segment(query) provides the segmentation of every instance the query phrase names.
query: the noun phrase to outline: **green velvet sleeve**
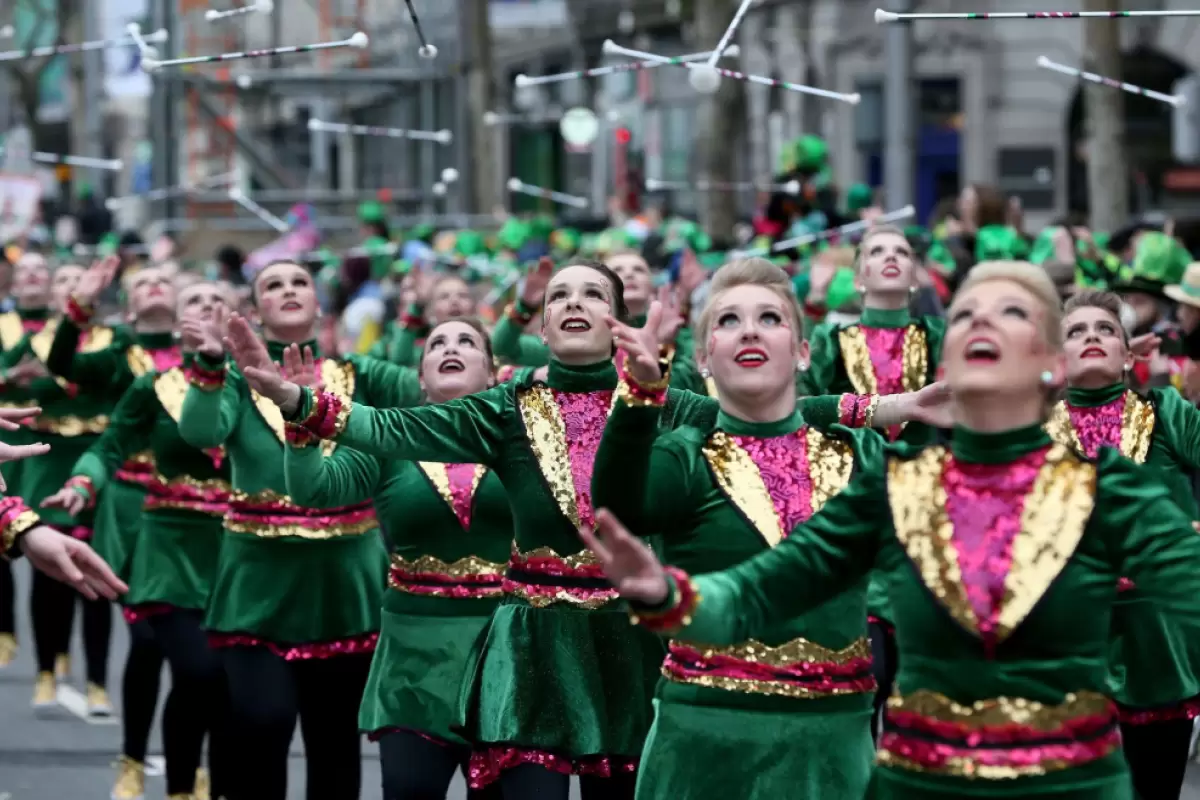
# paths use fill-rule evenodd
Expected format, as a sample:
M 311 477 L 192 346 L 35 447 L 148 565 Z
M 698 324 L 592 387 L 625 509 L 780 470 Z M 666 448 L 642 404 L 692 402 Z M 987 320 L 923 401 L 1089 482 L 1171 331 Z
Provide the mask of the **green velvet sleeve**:
M 1200 470 L 1200 409 L 1185 400 L 1174 387 L 1151 390 L 1157 417 L 1155 435 L 1165 435 L 1169 439 L 1171 448 L 1180 461 L 1192 470 Z
M 884 458 L 859 454 L 856 476 L 842 492 L 829 500 L 818 513 L 796 528 L 777 546 L 730 569 L 693 578 L 699 601 L 690 614 L 691 620 L 681 635 L 687 639 L 715 644 L 733 644 L 762 635 L 767 629 L 791 620 L 854 585 L 871 571 L 884 535 L 890 535 L 889 507 L 886 494 Z
M 127 389 L 112 411 L 107 428 L 75 463 L 71 471 L 71 477 L 80 476 L 88 479 L 97 495 L 102 492 L 111 477 L 132 454 L 148 449 L 151 445 L 151 436 L 158 408 L 158 401 L 154 391 L 152 376 L 141 376 Z
M 523 333 L 523 328 L 505 314 L 500 319 L 492 330 L 492 346 L 495 357 L 519 366 L 538 367 L 550 364 L 550 349 L 538 337 Z
M 418 332 L 408 325 L 398 325 L 387 345 L 386 360 L 395 365 L 414 368 L 418 366 L 421 358 L 422 350 L 417 344 L 418 338 Z
M 657 423 L 662 430 L 672 430 L 683 426 L 693 427 L 706 431 L 711 430 L 715 425 L 719 409 L 718 400 L 705 394 L 670 387 L 666 405 Z
M 87 353 L 77 352 L 80 337 L 86 332 L 65 316 L 57 326 L 45 364 L 49 372 L 79 386 L 82 390 L 90 390 L 129 380 L 130 372 L 125 355 L 128 348 L 132 343 L 132 336 L 125 327 L 114 329 L 112 343 L 104 349 Z
M 287 492 L 298 505 L 316 508 L 346 506 L 360 503 L 372 499 L 380 482 L 381 467 L 378 459 L 347 447 L 339 447 L 329 456 L 324 456 L 320 447 L 289 447 L 285 448 L 284 464 Z
M 364 404 L 380 408 L 399 408 L 419 405 L 422 401 L 423 395 L 417 370 L 374 358 L 358 356 L 349 356 L 355 368 L 356 382 L 356 397 L 360 397 Z
M 928 382 L 932 381 L 940 362 L 942 347 L 945 338 L 946 322 L 943 317 L 925 315 L 921 320 L 926 333 L 928 356 Z
M 243 413 L 242 388 L 245 380 L 222 360 L 213 360 L 200 355 L 185 358 L 185 366 L 194 361 L 195 365 L 209 371 L 223 371 L 224 381 L 218 386 L 201 388 L 193 381 L 186 394 L 179 419 L 179 432 L 182 439 L 188 444 L 198 449 L 208 449 L 221 446 L 231 437 Z
M 801 374 L 800 383 L 803 395 L 813 396 L 830 394 L 836 380 L 841 354 L 837 339 L 838 328 L 834 325 L 820 324 L 812 330 L 809 337 L 810 351 L 810 366 Z
M 1114 560 L 1115 575 L 1130 578 L 1137 587 L 1139 595 L 1182 617 L 1188 626 L 1196 628 L 1194 635 L 1200 636 L 1200 536 L 1192 527 L 1193 520 L 1171 500 L 1166 487 L 1145 468 L 1121 456 L 1116 450 L 1105 448 L 1100 452 L 1097 500 L 1091 519 L 1104 527 Z
M 504 456 L 506 422 L 513 411 L 510 400 L 513 388 L 507 384 L 443 403 L 412 408 L 376 408 L 353 403 L 343 429 L 335 438 L 338 443 L 381 458 L 449 463 L 478 463 L 493 468 Z M 311 411 L 313 400 L 312 392 L 305 387 L 300 410 L 293 419 L 304 419 Z

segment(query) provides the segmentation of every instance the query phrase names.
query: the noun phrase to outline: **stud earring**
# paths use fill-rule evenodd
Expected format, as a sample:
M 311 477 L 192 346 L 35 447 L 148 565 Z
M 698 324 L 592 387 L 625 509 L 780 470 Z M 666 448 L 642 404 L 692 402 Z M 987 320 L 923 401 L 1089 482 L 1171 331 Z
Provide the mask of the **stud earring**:
M 700 375 L 704 380 L 710 379 L 711 375 L 710 371 L 706 368 L 702 368 L 700 371 Z
M 801 373 L 805 371 L 807 367 L 804 362 L 796 362 L 796 372 Z
M 1054 376 L 1052 372 L 1048 370 L 1042 372 L 1040 378 L 1043 385 L 1048 386 L 1052 384 L 1054 380 Z

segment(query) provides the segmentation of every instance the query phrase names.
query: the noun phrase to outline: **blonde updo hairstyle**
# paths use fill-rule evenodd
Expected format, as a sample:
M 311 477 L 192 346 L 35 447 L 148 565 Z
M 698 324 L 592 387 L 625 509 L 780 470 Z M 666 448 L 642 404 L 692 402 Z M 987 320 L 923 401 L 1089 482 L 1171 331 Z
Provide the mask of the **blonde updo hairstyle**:
M 1004 281 L 1016 284 L 1031 294 L 1042 307 L 1042 333 L 1047 344 L 1054 353 L 1062 353 L 1063 347 L 1062 320 L 1063 316 L 1061 302 L 1057 288 L 1043 267 L 1024 261 L 983 261 L 972 268 L 958 289 L 956 296 L 961 297 L 967 290 L 985 283 Z M 1045 411 L 1047 417 L 1059 398 L 1060 389 L 1054 388 L 1048 392 Z M 952 318 L 953 302 L 946 316 Z
M 717 302 L 726 291 L 743 286 L 757 286 L 765 288 L 777 295 L 791 318 L 790 322 L 798 343 L 806 338 L 804 314 L 794 292 L 791 280 L 782 268 L 763 258 L 752 257 L 729 262 L 716 271 L 711 281 L 707 301 L 693 330 L 697 350 L 702 353 L 712 326 Z

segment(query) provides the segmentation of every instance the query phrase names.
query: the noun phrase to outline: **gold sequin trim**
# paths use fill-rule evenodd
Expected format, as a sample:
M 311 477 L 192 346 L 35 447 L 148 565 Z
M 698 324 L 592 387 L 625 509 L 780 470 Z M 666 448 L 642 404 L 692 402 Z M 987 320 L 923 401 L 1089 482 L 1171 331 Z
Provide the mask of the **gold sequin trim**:
M 806 431 L 808 468 L 812 488 L 811 495 L 811 503 L 813 514 L 817 513 L 828 500 L 843 490 L 849 482 L 854 467 L 854 453 L 850 444 L 839 439 L 826 436 L 811 425 Z
M 1093 466 L 1073 455 L 1068 448 L 1057 443 L 1051 447 L 1023 507 L 1019 532 L 1012 543 L 1012 564 L 1006 579 L 996 632 L 997 640 L 1002 642 L 1022 622 L 1063 569 L 1081 539 L 1094 503 L 1096 474 Z M 920 574 L 922 582 L 964 629 L 979 634 L 978 622 L 963 585 L 942 476 L 950 453 L 943 447 L 931 447 L 910 460 L 891 458 L 888 465 L 888 494 L 896 535 Z
M 977 701 L 969 705 L 959 704 L 943 694 L 927 690 L 921 690 L 908 695 L 893 694 L 887 701 L 887 710 L 914 714 L 929 719 L 962 726 L 971 730 L 1016 725 L 1044 733 L 1052 733 L 1080 717 L 1098 716 L 1116 712 L 1112 701 L 1104 695 L 1089 691 L 1067 694 L 1061 704 L 1051 705 L 1023 698 L 998 697 Z
M 434 574 L 455 578 L 490 576 L 503 576 L 507 565 L 487 561 L 473 555 L 449 563 L 432 556 L 423 555 L 411 561 L 393 553 L 391 557 L 391 567 L 402 572 L 420 574 Z
M 111 328 L 99 326 L 94 326 L 85 331 L 77 353 L 93 353 L 101 351 L 111 346 L 113 339 L 113 332 Z M 32 336 L 29 342 L 30 350 L 40 361 L 45 362 L 49 354 L 55 334 L 60 322 L 60 318 L 54 318 L 47 321 L 42 330 Z
M 41 520 L 37 513 L 30 509 L 25 509 L 9 522 L 0 533 L 0 554 L 10 556 L 17 537 L 39 524 Z
M 856 393 L 864 395 L 878 395 L 877 379 L 864 333 L 858 325 L 839 330 L 838 339 L 843 361 L 848 377 Z M 920 325 L 910 324 L 906 329 L 901 351 L 903 362 L 901 377 L 902 392 L 915 392 L 924 387 L 928 372 L 928 349 L 925 331 Z M 869 410 L 869 415 L 872 421 L 878 400 L 874 399 Z M 862 427 L 871 427 L 869 422 Z
M 94 417 L 84 418 L 72 415 L 56 417 L 39 416 L 32 421 L 29 426 L 31 430 L 43 433 L 48 433 L 68 438 L 86 435 L 94 435 L 103 433 L 107 428 L 109 421 L 109 417 L 105 415 L 98 415 Z
M 6 351 L 15 348 L 20 342 L 24 335 L 24 325 L 20 316 L 15 310 L 0 314 L 0 349 Z
M 448 465 L 444 463 L 432 462 L 418 462 L 418 466 L 427 477 L 439 495 L 457 518 L 453 495 L 451 489 L 448 474 Z M 472 501 L 480 483 L 486 473 L 487 469 L 484 465 L 475 464 L 471 490 Z
M 338 395 L 342 403 L 343 414 L 339 414 L 338 424 L 344 429 L 345 422 L 348 417 L 355 388 L 355 374 L 353 364 L 348 361 L 341 361 L 327 358 L 322 360 L 321 367 L 323 390 Z M 280 443 L 287 445 L 285 422 L 281 411 L 275 403 L 251 389 L 251 398 L 262 420 L 275 435 Z M 336 443 L 332 440 L 322 440 L 321 447 L 324 455 L 329 456 L 336 448 Z
M 672 645 L 690 648 L 699 652 L 706 659 L 725 657 L 781 669 L 798 664 L 820 663 L 841 666 L 854 660 L 871 658 L 869 640 L 861 638 L 842 650 L 832 650 L 803 638 L 797 638 L 777 647 L 771 647 L 754 640 L 737 645 L 717 648 L 694 643 L 671 641 Z M 863 693 L 862 689 L 849 686 L 823 688 L 817 684 L 810 685 L 775 680 L 741 678 L 711 674 L 690 676 L 678 674 L 666 663 L 660 670 L 664 678 L 672 682 L 736 692 L 787 697 L 795 699 L 810 699 Z
M 139 345 L 135 344 L 129 347 L 126 351 L 126 362 L 133 375 L 139 377 L 148 373 L 155 369 L 155 363 L 153 359 L 147 351 Z
M 591 590 L 596 592 L 588 597 L 577 597 L 565 589 L 558 589 L 552 595 L 532 593 L 525 584 L 513 583 L 506 585 L 507 594 L 522 599 L 532 607 L 540 609 L 547 608 L 558 603 L 564 603 L 583 610 L 599 610 L 620 598 L 616 590 Z
M 562 556 L 550 547 L 542 547 L 526 552 L 519 551 L 514 543 L 512 550 L 513 559 L 553 559 L 561 562 L 569 569 L 574 570 L 589 567 L 600 566 L 600 561 L 593 551 L 587 550 L 567 556 Z
M 153 382 L 155 394 L 162 407 L 172 420 L 179 422 L 185 398 L 191 385 L 188 376 L 182 368 L 174 367 L 156 375 Z
M 1144 463 L 1148 453 L 1156 420 L 1153 404 L 1131 391 L 1126 391 L 1122 418 L 1120 449 L 1121 454 L 1137 463 Z M 1056 403 L 1044 427 L 1053 440 L 1080 453 L 1084 451 L 1070 417 L 1070 413 L 1065 401 Z
M 1083 447 L 1079 440 L 1078 435 L 1070 419 L 1070 414 L 1065 401 L 1059 401 L 1053 407 L 1044 428 L 1049 436 L 1056 442 L 1072 449 L 1083 454 Z
M 726 496 L 759 533 L 770 547 L 775 547 L 783 539 L 784 535 L 770 495 L 757 466 L 747 452 L 731 437 L 722 431 L 715 431 L 701 450 L 718 485 Z
M 130 462 L 153 467 L 157 464 L 152 450 L 143 450 L 127 458 L 125 464 Z
M 250 514 L 231 508 L 224 518 L 223 527 L 230 532 L 248 534 L 261 538 L 297 537 L 312 540 L 326 540 L 367 533 L 378 528 L 378 522 L 372 509 L 362 509 L 370 512 L 357 522 L 350 523 L 330 522 L 329 518 L 338 517 L 340 513 L 319 509 L 309 509 L 295 505 L 290 496 L 267 489 L 253 494 L 237 491 L 230 492 L 230 504 L 262 505 L 281 504 L 295 509 L 280 508 L 258 512 L 266 516 L 292 516 L 303 517 L 306 512 L 319 512 L 309 520 L 312 527 L 302 524 L 276 524 L 265 521 L 231 518 L 237 514 Z
M 718 395 L 718 390 L 714 379 L 711 376 L 704 378 L 705 388 L 708 396 L 716 398 Z

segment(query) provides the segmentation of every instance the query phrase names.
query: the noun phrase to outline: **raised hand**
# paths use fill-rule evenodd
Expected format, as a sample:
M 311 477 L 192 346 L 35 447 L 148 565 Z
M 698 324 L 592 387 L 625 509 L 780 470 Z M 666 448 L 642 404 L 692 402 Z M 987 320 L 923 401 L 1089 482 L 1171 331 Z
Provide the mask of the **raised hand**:
M 547 287 L 554 270 L 553 261 L 548 257 L 543 257 L 526 273 L 521 292 L 521 302 L 528 308 L 532 309 L 541 307 L 544 301 Z
M 650 304 L 645 326 L 641 328 L 636 328 L 618 321 L 613 316 L 606 316 L 605 321 L 612 332 L 616 346 L 626 353 L 626 367 L 633 379 L 642 384 L 654 384 L 663 378 L 659 362 L 660 346 L 658 331 L 663 324 L 664 310 L 661 302 L 655 301 Z
M 936 382 L 926 386 L 914 393 L 914 404 L 912 410 L 912 420 L 937 428 L 948 429 L 954 426 L 951 400 L 952 396 L 948 385 L 944 382 Z
M 0 430 L 15 431 L 21 429 L 21 423 L 31 421 L 41 413 L 41 407 L 10 407 L 8 408 L 0 408 Z
M 298 344 L 293 343 L 284 351 L 281 372 L 283 380 L 302 386 L 311 388 L 315 391 L 320 391 L 323 383 L 321 373 L 320 365 L 314 357 L 311 347 L 305 347 L 302 353 Z
M 265 344 L 254 331 L 249 322 L 240 315 L 234 313 L 229 320 L 224 345 L 232 357 L 251 388 L 260 394 L 278 404 L 290 394 L 285 387 L 294 385 L 284 379 L 279 369 L 271 359 Z
M 686 323 L 681 304 L 680 294 L 668 286 L 662 286 L 658 292 L 658 301 L 662 307 L 663 313 L 655 329 L 655 334 L 661 346 L 668 346 L 674 344 L 679 331 Z
M 73 293 L 78 303 L 85 306 L 91 306 L 99 296 L 112 282 L 120 266 L 120 257 L 115 255 L 110 255 L 92 264 L 80 278 Z
M 677 287 L 682 298 L 686 299 L 691 297 L 692 293 L 707 279 L 707 274 L 696 255 L 691 249 L 687 248 L 683 252 L 681 259 Z
M 34 567 L 54 579 L 70 585 L 86 597 L 93 600 L 101 596 L 111 600 L 128 591 L 128 587 L 120 581 L 105 562 L 85 543 L 45 526 L 37 526 L 20 537 L 20 549 Z
M 77 516 L 88 506 L 88 498 L 80 491 L 70 486 L 65 486 L 53 494 L 43 499 L 39 507 L 45 509 L 61 509 L 71 516 Z
M 225 351 L 224 340 L 226 324 L 226 312 L 224 307 L 218 304 L 214 308 L 213 317 L 209 320 L 183 320 L 180 324 L 181 344 L 185 351 L 199 353 L 214 359 L 222 357 Z
M 665 570 L 649 546 L 633 535 L 606 508 L 596 512 L 596 532 L 581 528 L 580 535 L 585 543 L 597 557 L 610 583 L 624 598 L 655 607 L 666 600 L 670 590 Z
M 1160 336 L 1154 333 L 1147 333 L 1132 338 L 1129 342 L 1129 350 L 1136 360 L 1142 361 L 1151 358 L 1161 345 L 1162 340 Z

